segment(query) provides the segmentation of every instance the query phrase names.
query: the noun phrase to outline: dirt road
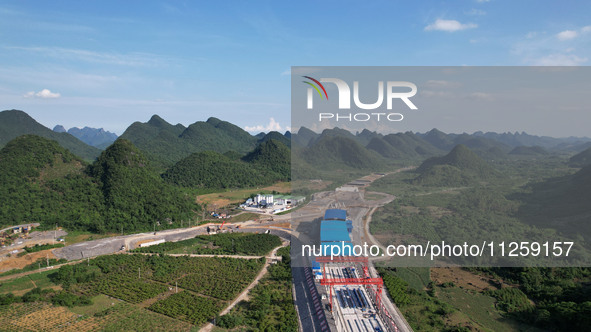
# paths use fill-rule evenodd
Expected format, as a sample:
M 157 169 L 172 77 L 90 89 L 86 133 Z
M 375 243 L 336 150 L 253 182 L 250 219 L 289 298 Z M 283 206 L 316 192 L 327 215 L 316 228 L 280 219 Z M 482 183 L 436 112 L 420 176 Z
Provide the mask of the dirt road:
M 254 288 L 258 283 L 266 274 L 271 261 L 277 257 L 277 251 L 281 248 L 290 244 L 287 242 L 283 242 L 282 246 L 274 248 L 270 255 L 265 257 L 266 261 L 264 266 L 254 280 L 250 283 L 248 287 L 241 292 L 224 310 L 219 313 L 219 316 L 222 316 L 230 312 L 232 308 L 242 301 L 248 300 L 248 294 L 252 288 Z M 199 330 L 201 332 L 208 332 L 212 330 L 214 326 L 212 323 L 209 323 Z M 236 255 L 231 257 L 237 257 Z M 247 257 L 252 257 L 251 255 Z

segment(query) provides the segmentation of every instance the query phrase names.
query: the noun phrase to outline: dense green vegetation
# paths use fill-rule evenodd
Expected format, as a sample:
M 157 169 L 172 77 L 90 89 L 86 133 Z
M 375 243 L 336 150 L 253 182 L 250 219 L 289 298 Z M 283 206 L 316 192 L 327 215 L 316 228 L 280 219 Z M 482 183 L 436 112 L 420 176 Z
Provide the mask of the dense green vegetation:
M 229 313 L 216 319 L 216 326 L 227 329 L 244 328 L 248 330 L 269 331 L 297 331 L 298 327 L 297 314 L 294 307 L 292 295 L 291 278 L 291 269 L 290 262 L 289 247 L 285 247 L 278 250 L 278 255 L 282 255 L 282 261 L 277 264 L 269 266 L 267 275 L 249 293 L 249 301 L 240 303 Z
M 274 140 L 279 142 L 288 147 L 291 147 L 291 141 L 289 132 L 288 132 L 284 135 L 276 131 L 271 131 L 266 134 L 265 134 L 259 139 L 258 144 L 266 142 L 270 140 Z M 289 136 L 285 136 L 288 135 L 289 133 Z
M 120 137 L 130 141 L 139 148 L 156 167 L 165 168 L 170 166 L 193 153 L 204 151 L 214 151 L 220 153 L 235 151 L 242 153 L 250 151 L 255 147 L 257 139 L 233 124 L 211 117 L 206 122 L 198 121 L 185 128 L 182 124 L 172 125 L 155 114 L 147 123 L 134 122 Z
M 265 175 L 265 177 L 270 178 L 274 181 L 289 181 L 291 177 L 291 152 L 287 146 L 279 140 L 269 139 L 258 145 L 254 150 L 243 157 L 243 160 L 252 164 L 258 172 L 260 172 Z
M 411 132 L 390 134 L 383 137 L 375 137 L 368 143 L 367 148 L 376 151 L 385 158 L 398 159 L 415 160 L 419 158 L 422 159 L 428 156 L 432 156 L 444 152 L 430 144 Z
M 282 142 L 271 139 L 260 144 L 252 151 L 240 159 L 239 155 L 234 150 L 223 154 L 211 151 L 207 151 L 194 153 L 183 159 L 167 170 L 162 176 L 166 182 L 186 187 L 216 189 L 225 189 L 251 187 L 266 185 L 279 181 L 289 181 L 291 176 L 290 151 Z
M 569 165 L 573 167 L 583 167 L 591 164 L 591 147 L 573 156 L 569 159 Z
M 101 226 L 100 221 L 95 223 L 98 230 L 117 229 L 123 220 L 127 229 L 148 229 L 154 222 L 158 222 L 165 227 L 168 222 L 178 222 L 182 219 L 189 220 L 194 216 L 191 210 L 195 207 L 190 197 L 186 197 L 178 190 L 164 183 L 161 179 L 149 166 L 148 162 L 137 148 L 129 141 L 119 139 L 100 155 L 95 163 L 89 167 L 89 172 L 99 185 L 103 193 L 105 205 L 104 221 Z
M 55 225 L 58 221 L 61 225 L 67 221 L 69 227 L 91 228 L 93 219 L 103 210 L 102 196 L 98 187 L 91 179 L 83 173 L 84 163 L 53 141 L 38 136 L 26 135 L 17 138 L 7 144 L 0 152 L 0 186 L 0 222 L 1 226 L 15 225 L 27 221 L 39 221 L 43 225 Z
M 0 152 L 0 198 L 0 226 L 14 225 L 27 221 L 41 222 L 41 228 L 48 228 L 57 224 L 68 229 L 98 232 L 119 231 L 123 220 L 127 231 L 151 229 L 153 223 L 158 222 L 164 227 L 171 227 L 181 220 L 190 220 L 194 218 L 194 210 L 200 209 L 192 200 L 177 189 L 165 183 L 151 168 L 141 153 L 129 141 L 119 140 L 102 153 L 92 165 L 87 165 L 55 142 L 38 136 L 26 135 L 17 138 L 7 144 Z
M 460 144 L 455 147 L 446 155 L 442 157 L 432 157 L 423 162 L 416 170 L 419 175 L 412 183 L 430 186 L 463 186 L 485 180 L 493 179 L 499 176 L 498 172 L 465 146 Z
M 58 133 L 40 124 L 23 111 L 15 110 L 0 111 L 0 148 L 4 146 L 10 141 L 20 136 L 28 134 L 40 136 L 52 140 L 57 141 L 63 148 L 67 149 L 80 158 L 88 161 L 92 161 L 100 154 L 100 150 L 84 143 L 68 133 Z
M 378 271 L 384 280 L 384 285 L 390 297 L 399 308 L 407 321 L 415 331 L 464 331 L 455 326 L 451 326 L 446 322 L 446 318 L 456 310 L 453 307 L 434 296 L 433 288 L 428 289 L 429 292 L 409 287 L 407 282 L 396 275 L 394 270 L 390 269 L 380 268 Z
M 196 325 L 200 325 L 206 322 L 216 315 L 222 309 L 222 303 L 213 299 L 200 296 L 185 291 L 174 294 L 165 299 L 155 303 L 149 307 L 150 310 L 178 319 L 189 322 Z
M 152 304 L 148 309 L 195 324 L 200 324 L 214 317 L 226 301 L 233 298 L 250 283 L 263 266 L 264 259 L 207 258 L 134 255 L 112 255 L 99 257 L 88 262 L 63 266 L 51 277 L 54 282 L 61 285 L 65 291 L 73 295 L 90 297 L 99 294 L 104 294 L 132 303 L 139 303 L 163 294 L 170 295 Z M 176 294 L 177 284 L 180 290 Z
M 307 148 L 301 151 L 298 157 L 307 163 L 315 167 L 319 167 L 322 169 L 341 169 L 345 168 L 379 170 L 385 168 L 386 162 L 381 156 L 374 152 L 366 149 L 354 140 L 350 138 L 339 136 L 322 136 Z
M 197 236 L 194 238 L 176 242 L 168 242 L 148 247 L 133 249 L 134 252 L 150 253 L 173 254 L 183 253 L 184 254 L 194 254 L 239 255 L 264 255 L 270 252 L 272 249 L 281 245 L 281 241 L 279 237 L 269 234 L 239 233 L 224 233 L 220 234 L 206 236 L 206 235 Z
M 499 308 L 511 316 L 530 324 L 534 324 L 543 328 L 562 331 L 586 331 L 591 324 L 591 269 L 587 268 L 575 267 L 577 268 L 479 268 L 474 270 L 489 273 L 511 283 L 516 284 L 519 288 L 490 291 L 489 294 L 497 299 Z
M 35 277 L 36 283 L 41 287 L 31 288 L 21 288 L 30 284 L 34 275 L 18 278 L 4 286 L 0 295 L 0 312 L 4 312 L 6 307 L 13 306 L 17 303 L 50 303 L 56 306 L 77 307 L 76 311 L 95 318 L 114 317 L 103 323 L 124 326 L 124 322 L 129 322 L 124 316 L 116 314 L 122 309 L 136 316 L 153 317 L 146 313 L 139 313 L 127 304 L 110 305 L 120 300 L 139 305 L 134 308 L 148 307 L 147 309 L 196 325 L 200 325 L 213 319 L 223 307 L 249 284 L 260 271 L 264 263 L 264 259 L 205 258 L 140 255 L 117 255 L 103 256 L 73 265 L 65 265 L 54 271 L 42 273 L 46 280 Z M 270 274 L 276 277 L 290 278 L 289 267 L 289 257 L 281 273 L 275 266 Z M 80 306 L 93 305 L 91 298 L 103 302 L 104 295 L 110 296 L 112 300 L 107 300 L 108 306 L 84 309 Z M 296 323 L 291 299 L 285 299 L 285 305 L 292 310 L 291 324 Z M 31 290 L 20 296 L 15 296 L 12 292 L 20 289 Z M 289 282 L 286 286 L 290 296 L 291 290 Z M 57 285 L 61 286 L 62 290 L 52 290 Z M 173 321 L 169 321 L 173 325 L 178 325 Z M 24 280 L 27 285 L 21 285 Z
M 574 237 L 591 234 L 591 225 L 588 221 L 588 216 L 591 211 L 591 206 L 589 202 L 589 194 L 591 190 L 591 164 L 572 174 L 548 179 L 527 185 L 525 193 L 513 195 L 524 203 L 519 209 L 519 217 L 527 223 L 560 229 L 564 233 Z M 580 243 L 585 243 L 582 239 L 578 239 Z
M 51 303 L 55 305 L 69 307 L 92 304 L 92 301 L 87 296 L 78 296 L 68 292 L 62 291 L 56 291 L 52 289 L 47 289 L 35 288 L 20 297 L 10 293 L 4 294 L 0 294 L 0 306 L 5 305 L 11 305 L 18 302 L 22 302 L 29 303 L 42 301 Z
M 235 188 L 261 185 L 268 182 L 262 174 L 253 172 L 253 169 L 246 163 L 237 160 L 233 160 L 219 153 L 211 151 L 205 151 L 192 154 L 177 163 L 163 174 L 163 177 L 166 182 L 175 184 L 186 187 L 213 188 Z
M 564 159 L 540 153 L 533 158 L 507 158 L 493 162 L 498 171 L 496 176 L 475 181 L 450 181 L 453 176 L 439 172 L 439 180 L 433 185 L 414 181 L 417 173 L 407 172 L 392 175 L 374 182 L 372 189 L 397 194 L 397 199 L 374 213 L 369 229 L 385 243 L 419 243 L 425 240 L 459 243 L 466 241 L 563 241 L 568 237 L 580 245 L 571 252 L 569 264 L 589 262 L 589 254 L 583 234 L 589 234 L 589 229 L 584 217 L 590 212 L 587 202 L 591 186 L 591 168 L 587 167 L 575 172 L 566 166 Z M 563 331 L 584 331 L 588 329 L 591 292 L 590 286 L 591 276 L 588 268 L 547 268 L 526 267 L 522 268 L 472 268 L 473 273 L 491 275 L 501 281 L 480 292 L 456 287 L 453 283 L 405 288 L 409 303 L 401 305 L 402 312 L 416 330 L 457 330 L 471 325 L 466 323 L 459 327 L 452 323 L 468 319 L 474 322 L 474 327 L 498 330 L 502 321 L 512 322 L 513 327 L 505 326 L 501 329 L 522 329 L 526 326 L 537 326 L 544 329 Z M 485 174 L 483 163 L 463 152 L 464 161 L 455 163 L 457 176 Z M 388 288 L 401 303 L 405 303 L 404 282 L 384 276 Z M 567 263 L 567 259 L 548 261 L 535 260 L 530 257 L 528 261 L 519 261 L 517 265 Z M 415 279 L 411 274 L 390 270 L 382 270 L 382 274 L 390 274 L 409 282 Z M 498 264 L 504 266 L 507 262 L 488 259 L 471 261 L 475 265 Z M 427 165 L 437 173 L 436 167 L 449 167 L 452 162 L 442 163 L 442 157 L 437 165 Z M 486 309 L 487 303 L 494 303 L 495 310 Z M 451 306 L 455 311 L 448 312 L 445 306 Z
M 548 155 L 549 154 L 547 150 L 539 146 L 518 146 L 509 152 L 510 155 L 532 156 Z

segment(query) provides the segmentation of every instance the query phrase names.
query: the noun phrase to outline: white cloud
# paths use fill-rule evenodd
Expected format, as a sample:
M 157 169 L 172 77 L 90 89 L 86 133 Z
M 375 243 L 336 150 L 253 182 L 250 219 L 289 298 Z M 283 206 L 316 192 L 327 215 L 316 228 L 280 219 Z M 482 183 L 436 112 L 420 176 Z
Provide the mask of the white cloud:
M 587 62 L 588 58 L 584 57 L 580 57 L 576 55 L 572 54 L 550 54 L 550 55 L 531 61 L 532 65 L 543 66 L 576 66 L 581 65 Z
M 424 28 L 425 31 L 440 31 L 453 32 L 468 29 L 476 28 L 478 26 L 473 23 L 467 23 L 463 24 L 456 20 L 449 20 L 437 19 L 435 22 L 429 25 Z
M 578 32 L 574 30 L 566 30 L 557 34 L 557 38 L 560 40 L 570 40 L 575 38 L 578 36 Z
M 591 32 L 591 26 L 584 26 L 577 31 L 577 30 L 565 30 L 561 32 L 560 32 L 555 36 L 560 40 L 564 41 L 566 40 L 570 40 L 574 39 L 578 37 L 582 34 L 585 34 Z
M 284 129 L 272 116 L 269 120 L 269 122 L 266 126 L 262 125 L 250 126 L 245 126 L 244 129 L 249 132 L 254 133 L 264 132 L 275 131 L 282 132 L 285 130 L 289 131 L 292 129 L 288 126 L 287 125 Z
M 32 91 L 28 92 L 23 96 L 26 98 L 36 98 L 49 99 L 53 99 L 61 97 L 61 94 L 52 92 L 48 89 L 43 89 L 42 91 L 36 92 Z

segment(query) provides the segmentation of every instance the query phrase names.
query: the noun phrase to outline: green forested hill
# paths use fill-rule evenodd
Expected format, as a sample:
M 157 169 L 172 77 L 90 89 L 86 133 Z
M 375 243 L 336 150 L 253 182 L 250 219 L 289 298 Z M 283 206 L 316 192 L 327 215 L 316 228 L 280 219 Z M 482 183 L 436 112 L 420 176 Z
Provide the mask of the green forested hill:
M 51 227 L 56 224 L 71 229 L 89 230 L 94 232 L 119 231 L 122 224 L 125 230 L 149 230 L 154 222 L 185 220 L 191 219 L 197 206 L 175 188 L 165 183 L 149 166 L 145 158 L 129 141 L 119 140 L 106 150 L 101 155 L 93 165 L 89 166 L 53 141 L 35 135 L 25 135 L 10 141 L 0 152 L 0 198 L 0 224 L 4 226 L 28 222 L 39 222 L 46 227 Z
M 141 150 L 154 165 L 161 168 L 166 168 L 195 152 L 206 151 L 215 151 L 221 153 L 229 151 L 235 151 L 241 153 L 245 153 L 254 149 L 257 139 L 238 127 L 230 123 L 213 117 L 204 122 L 199 120 L 186 128 L 179 124 L 173 126 L 155 114 L 147 123 L 135 122 L 120 137 L 130 141 Z
M 385 158 L 394 159 L 416 159 L 436 155 L 442 152 L 442 151 L 416 135 L 410 132 L 403 133 L 389 134 L 382 137 L 374 137 L 367 145 L 368 149 L 376 151 Z
M 191 153 L 191 148 L 184 142 L 179 139 L 180 135 L 186 128 L 180 124 L 172 125 L 167 122 L 155 114 L 147 123 L 136 122 L 129 126 L 120 138 L 129 140 L 145 154 L 147 158 L 158 166 L 171 165 L 185 156 Z
M 205 151 L 192 154 L 177 163 L 163 174 L 162 176 L 166 182 L 186 187 L 215 188 L 233 188 L 248 187 L 272 183 L 261 172 L 257 172 L 250 164 L 239 160 L 231 159 L 226 156 L 216 152 L 210 151 Z
M 290 179 L 291 175 L 291 152 L 288 147 L 281 142 L 274 139 L 270 139 L 258 145 L 254 150 L 243 157 L 243 160 L 250 163 L 265 174 L 270 178 L 274 178 L 275 181 L 279 180 L 286 181 Z
M 92 161 L 100 154 L 100 150 L 96 148 L 86 144 L 68 133 L 61 133 L 55 132 L 37 122 L 26 113 L 18 110 L 8 110 L 0 112 L 0 147 L 4 146 L 9 141 L 19 136 L 29 134 L 40 136 L 56 141 L 63 147 L 69 150 L 74 154 L 87 161 Z
M 272 139 L 280 142 L 284 144 L 285 146 L 290 147 L 291 145 L 291 139 L 288 137 L 276 131 L 271 131 L 262 137 L 261 137 L 258 142 L 263 143 Z
M 525 203 L 520 209 L 520 214 L 530 222 L 539 225 L 544 225 L 552 227 L 558 227 L 564 232 L 568 234 L 591 234 L 591 224 L 588 219 L 591 214 L 590 194 L 591 192 L 591 165 L 587 165 L 574 174 L 560 177 L 551 178 L 541 182 L 533 184 L 529 186 L 531 193 L 522 197 Z
M 336 136 L 329 135 L 320 137 L 306 148 L 301 150 L 300 157 L 304 161 L 313 166 L 320 167 L 324 167 L 324 169 L 347 169 L 345 168 L 360 169 L 379 170 L 384 168 L 386 164 L 384 159 L 374 151 L 368 150 L 353 139 L 338 135 Z
M 290 177 L 290 151 L 284 144 L 272 139 L 263 143 L 241 159 L 233 158 L 234 153 L 221 154 L 213 151 L 207 151 L 194 153 L 178 162 L 161 176 L 167 182 L 186 187 L 215 188 L 238 188 L 272 184 L 277 181 L 287 181 Z
M 376 152 L 385 158 L 394 159 L 399 159 L 403 157 L 403 153 L 387 142 L 384 138 L 380 137 L 373 137 L 366 147 L 367 149 L 372 150 Z
M 5 226 L 28 222 L 39 222 L 43 225 L 55 225 L 94 230 L 93 223 L 103 211 L 103 202 L 102 195 L 97 185 L 84 173 L 85 163 L 60 146 L 57 142 L 33 135 L 24 135 L 9 142 L 0 151 L 0 198 L 0 225 Z
M 518 146 L 509 152 L 510 155 L 527 156 L 541 156 L 549 154 L 547 150 L 542 147 L 538 146 Z
M 316 139 L 319 135 L 313 131 L 305 127 L 301 127 L 297 133 L 292 133 L 291 135 L 292 143 L 296 144 L 302 147 L 303 147 L 307 146 L 310 142 Z
M 90 166 L 88 172 L 98 184 L 103 193 L 105 206 L 104 224 L 106 229 L 117 229 L 123 220 L 127 229 L 145 229 L 155 222 L 165 223 L 192 219 L 193 215 L 191 210 L 195 208 L 192 197 L 186 197 L 176 188 L 164 182 L 160 176 L 150 167 L 149 162 L 143 155 L 130 141 L 123 139 L 118 139 L 106 150 L 101 154 L 95 163 Z
M 499 173 L 473 152 L 465 146 L 460 144 L 446 155 L 441 157 L 432 157 L 423 162 L 416 170 L 420 175 L 414 181 L 417 183 L 425 185 L 450 186 L 461 186 L 480 181 L 498 177 Z
M 591 165 L 591 148 L 587 148 L 587 149 L 573 156 L 569 159 L 569 165 L 575 167 L 582 167 L 587 165 Z

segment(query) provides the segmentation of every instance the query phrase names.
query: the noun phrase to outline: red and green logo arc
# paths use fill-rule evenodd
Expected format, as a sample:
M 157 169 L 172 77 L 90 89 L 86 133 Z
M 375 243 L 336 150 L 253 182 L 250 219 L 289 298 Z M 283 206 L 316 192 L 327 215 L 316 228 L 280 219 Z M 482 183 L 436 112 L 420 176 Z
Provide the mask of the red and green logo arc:
M 315 83 L 316 83 L 316 85 L 308 81 L 303 81 L 303 83 L 305 83 L 311 86 L 317 91 L 321 98 L 326 98 L 326 100 L 328 100 L 328 96 L 326 91 L 323 85 L 317 80 L 309 76 L 303 76 L 303 77 L 312 81 Z M 324 93 L 324 95 L 321 93 L 320 88 Z

